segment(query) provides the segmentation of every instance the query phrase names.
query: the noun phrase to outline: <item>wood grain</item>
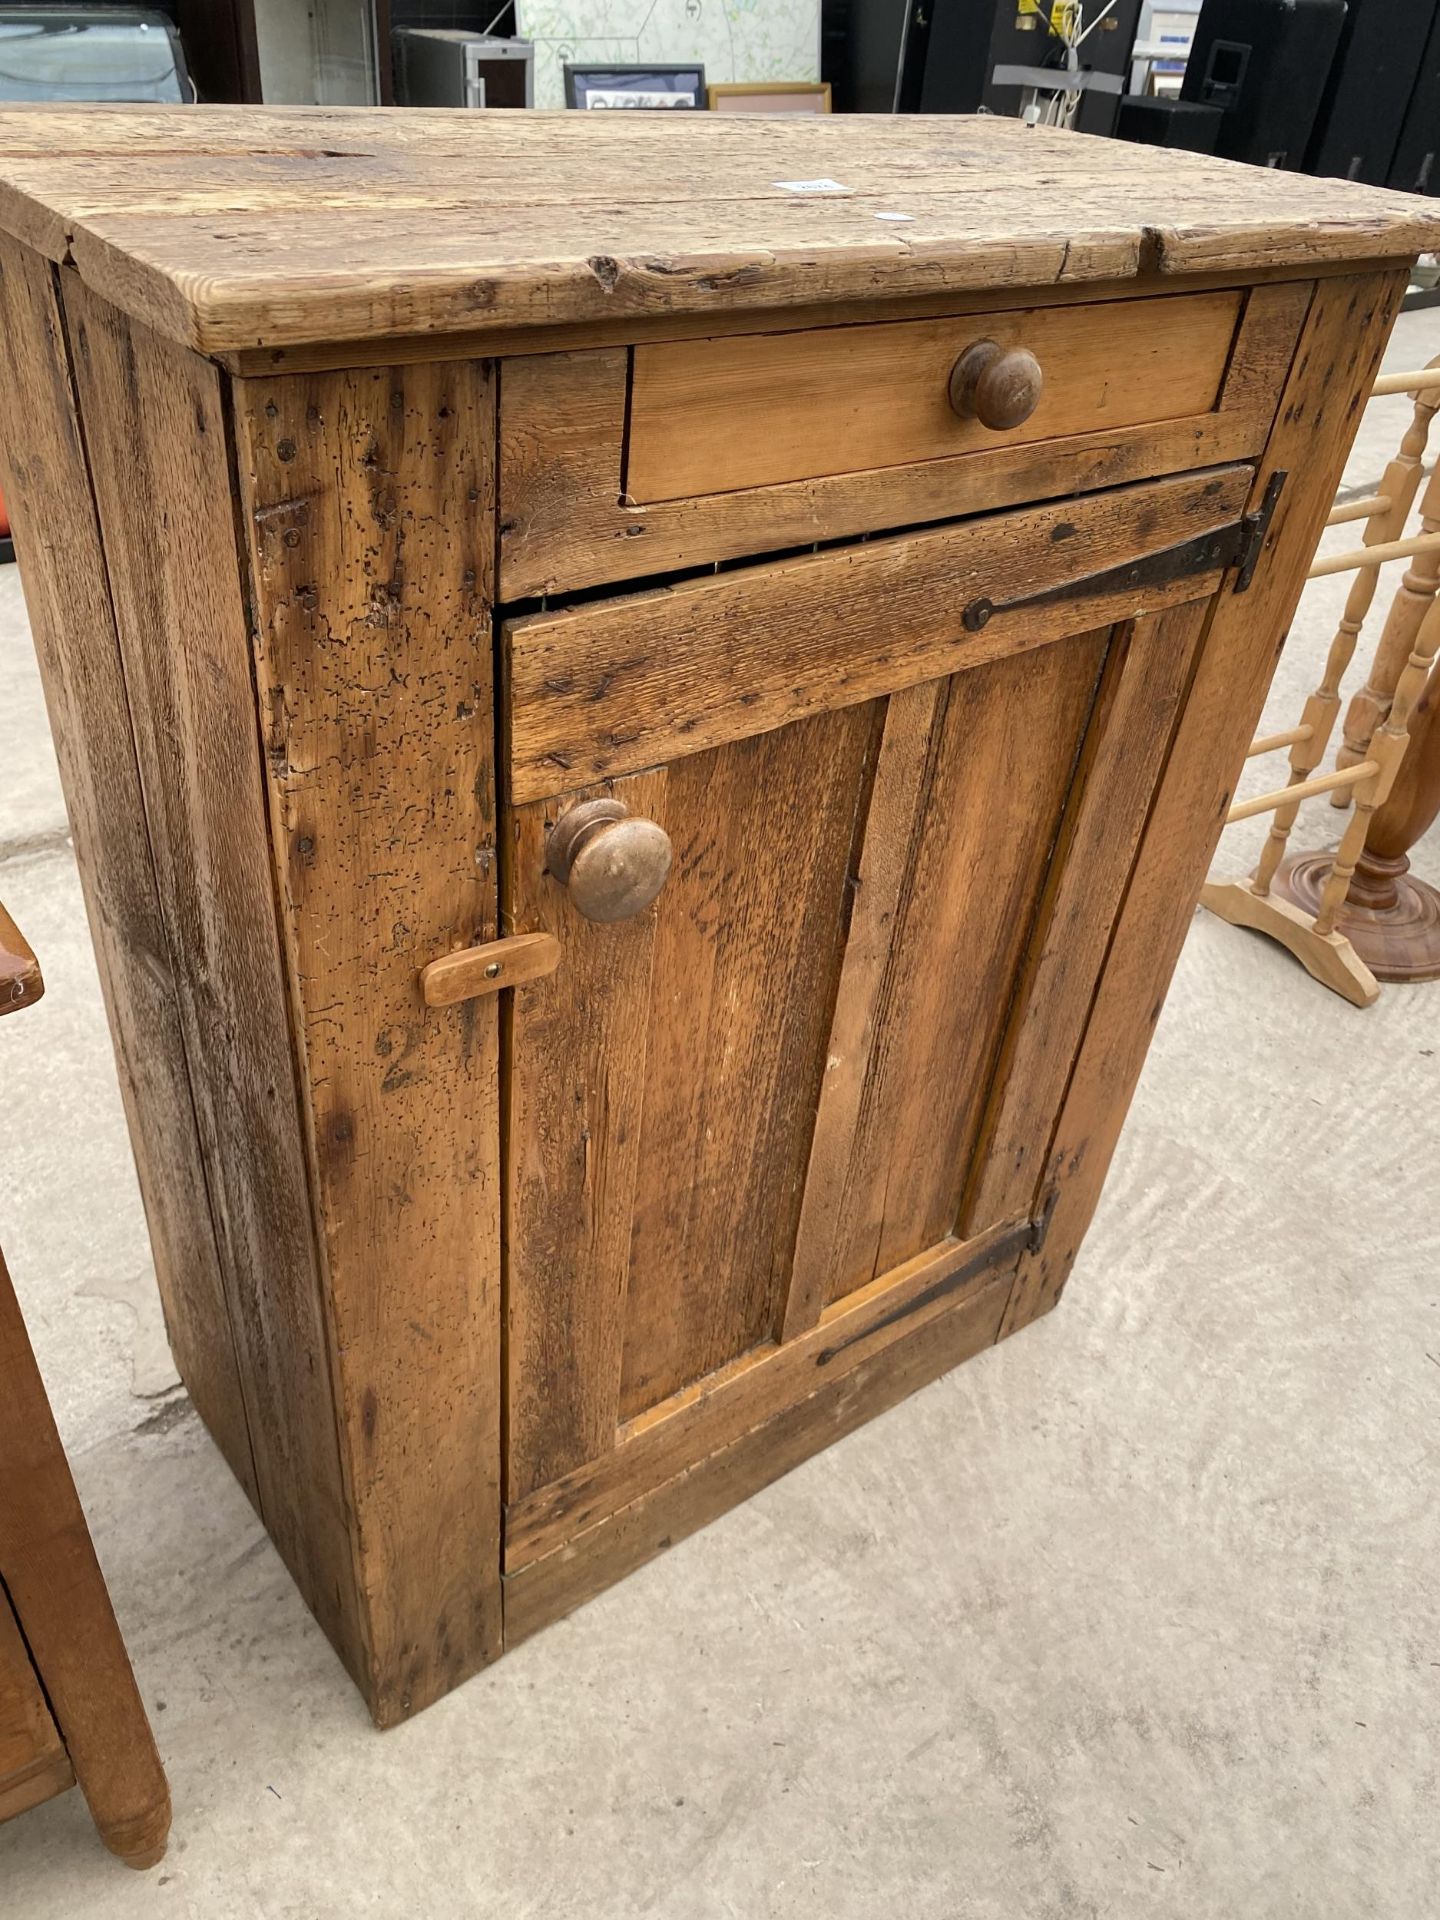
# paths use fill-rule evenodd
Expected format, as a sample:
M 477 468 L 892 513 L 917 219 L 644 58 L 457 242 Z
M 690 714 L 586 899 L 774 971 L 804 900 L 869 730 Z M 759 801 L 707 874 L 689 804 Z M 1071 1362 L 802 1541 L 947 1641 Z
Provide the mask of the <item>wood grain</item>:
M 259 1503 L 248 1416 L 197 1124 L 170 940 L 160 899 L 120 649 L 53 268 L 0 238 L 0 455 L 5 499 L 22 556 L 21 579 L 42 678 L 171 1349 L 195 1406 L 251 1500 Z
M 74 1773 L 38 1681 L 3 1585 L 0 1583 L 0 1822 L 26 1811 L 74 1785 Z
M 511 1501 L 614 1445 L 618 1423 L 770 1336 L 791 1254 L 803 1161 L 838 959 L 851 839 L 871 743 L 872 715 L 863 707 L 828 715 L 616 784 L 615 797 L 673 830 L 675 866 L 654 907 L 637 919 L 606 926 L 584 921 L 543 869 L 544 807 L 517 810 L 512 897 L 516 922 L 554 934 L 563 949 L 557 973 L 516 997 L 511 1034 L 508 1247 Z M 795 982 L 793 991 L 769 991 L 774 978 Z
M 382 1725 L 414 1712 L 500 1651 L 498 1010 L 494 996 L 427 1010 L 417 976 L 435 954 L 495 937 L 497 914 L 491 648 L 494 399 L 489 369 L 473 362 L 249 383 L 236 409 L 237 456 L 255 614 L 255 660 L 282 927 L 306 1096 L 305 1125 L 335 1340 L 336 1395 L 366 1618 L 364 1692 Z
M 1407 276 L 1324 281 L 1318 287 L 1266 452 L 1255 478 L 1253 500 L 1258 501 L 1274 470 L 1291 475 L 1273 519 L 1264 554 L 1249 595 L 1222 597 L 1213 607 L 1194 675 L 1130 879 L 1101 984 L 1050 1149 L 1045 1177 L 1059 1184 L 1048 1240 L 1041 1251 L 1022 1260 L 1005 1318 L 1006 1333 L 1049 1309 L 1060 1295 L 1094 1210 L 1148 1046 L 1268 688 L 1273 668 L 1395 317 Z
M 1132 624 L 1115 635 L 1034 932 L 1017 985 L 1002 1053 L 960 1216 L 962 1234 L 1014 1211 L 1041 1211 L 1040 1184 L 1050 1132 L 1083 1034 L 1111 933 L 1205 623 L 1208 605 L 1202 600 Z
M 586 921 L 570 905 L 564 889 L 545 874 L 546 809 L 524 806 L 507 819 L 507 916 L 518 926 L 547 932 L 561 944 L 561 962 L 555 974 L 516 993 L 506 1045 L 506 1501 L 512 1501 L 613 1447 L 617 1427 L 626 1293 L 640 1151 L 658 903 L 634 918 L 604 925 Z M 633 811 L 666 821 L 664 769 L 623 782 L 620 792 Z
M 1422 201 L 1273 171 L 1259 193 L 1231 164 L 982 118 L 818 116 L 801 126 L 706 113 L 657 127 L 600 116 L 204 108 L 9 112 L 0 117 L 0 226 L 57 261 L 69 260 L 91 288 L 151 326 L 205 352 L 614 317 L 782 307 L 801 302 L 1229 271 L 1367 257 L 1409 259 L 1440 239 L 1440 221 Z M 777 183 L 826 176 L 842 182 L 844 194 L 796 195 Z M 912 218 L 898 227 L 875 216 L 898 209 Z
M 950 1237 L 825 1310 L 814 1327 L 784 1343 L 766 1342 L 621 1426 L 612 1448 L 508 1507 L 506 1516 L 507 1570 L 549 1553 L 684 1470 L 770 1420 L 773 1416 L 938 1318 L 986 1287 L 997 1274 L 1012 1270 L 1034 1229 L 1032 1221 L 1009 1221 L 963 1242 Z
M 163 1853 L 171 1819 L 168 1786 L 7 1270 L 0 1257 L 0 1536 L 0 1797 L 6 1772 L 6 1691 L 16 1683 L 15 1625 L 43 1690 L 44 1718 L 36 1724 L 37 1757 L 48 1757 L 48 1775 L 55 1782 L 54 1735 L 59 1737 L 106 1846 L 136 1867 L 153 1865 Z
M 852 994 L 866 1010 L 857 1025 L 868 1044 L 863 1054 L 846 1055 L 843 1035 L 832 1035 L 826 1060 L 843 1064 L 825 1083 L 815 1137 L 824 1196 L 805 1222 L 815 1237 L 797 1245 L 796 1268 L 812 1298 L 828 1274 L 828 1299 L 837 1301 L 952 1232 L 1010 999 L 1010 984 L 1028 939 L 1108 639 L 1104 630 L 953 677 L 936 710 L 908 836 L 894 844 L 876 843 L 870 884 L 895 902 L 882 946 L 847 950 L 838 1012 Z M 859 877 L 863 895 L 873 848 L 867 837 Z
M 512 620 L 504 628 L 510 784 L 518 801 L 542 799 L 842 705 L 858 702 L 1193 598 L 1218 584 L 1217 570 L 1137 592 L 1132 586 L 996 614 L 980 634 L 964 631 L 960 609 L 976 596 L 1002 602 L 1042 592 L 1232 522 L 1243 509 L 1250 469 L 1226 469 L 734 571 L 656 591 Z
M 886 298 L 882 309 L 871 297 L 809 302 L 768 310 L 760 320 L 749 308 L 651 316 L 611 315 L 572 324 L 539 324 L 431 334 L 381 336 L 370 340 L 339 341 L 221 350 L 213 355 L 217 363 L 240 378 L 286 371 L 317 371 L 345 365 L 401 364 L 440 357 L 516 358 L 657 340 L 692 339 L 753 332 L 758 325 L 775 332 L 903 319 L 944 318 L 959 312 L 978 314 L 1013 308 L 1017 290 L 1003 287 L 934 294 L 906 294 Z M 1052 285 L 1046 291 L 1047 305 L 1152 297 L 1175 290 L 1176 282 L 1151 271 L 1134 277 Z M 1182 285 L 1190 292 L 1210 292 L 1242 285 L 1253 289 L 1284 283 L 1298 285 L 1298 268 L 1281 264 L 1246 271 L 1185 274 Z M 1304 270 L 1308 276 L 1356 272 L 1363 263 L 1354 257 L 1343 262 L 1315 261 Z
M 1000 1277 L 800 1399 L 778 1406 L 768 1419 L 712 1453 L 698 1455 L 668 1479 L 572 1538 L 562 1548 L 505 1576 L 506 1645 L 512 1645 L 556 1619 L 831 1443 L 995 1342 L 1010 1281 Z
M 501 407 L 501 594 L 507 600 L 884 529 L 985 512 L 1033 498 L 1061 496 L 1257 455 L 1268 433 L 1276 393 L 1288 368 L 1313 285 L 1308 281 L 1251 289 L 1217 403 L 1212 409 L 1177 419 L 1048 438 L 1042 445 L 998 443 L 963 453 L 725 493 L 713 492 L 703 476 L 693 497 L 638 507 L 621 494 L 629 357 L 622 351 L 556 353 L 506 364 Z M 984 331 L 990 320 L 971 313 L 966 327 Z M 835 338 L 833 326 L 816 338 Z
M 1045 381 L 1040 401 L 1025 423 L 1003 434 L 1008 446 L 1207 414 L 1216 403 L 1244 300 L 1239 292 L 1063 308 L 1030 308 L 989 314 L 981 325 L 969 317 L 637 346 L 633 353 L 626 492 L 636 505 L 947 457 L 993 447 L 998 437 L 975 419 L 956 418 L 946 384 L 957 357 L 981 335 L 1004 349 L 1023 346 L 1038 358 Z
M 246 1402 L 260 1510 L 283 1558 L 328 1630 L 355 1660 L 358 1622 L 328 1358 L 275 916 L 250 663 L 232 517 L 215 505 L 229 500 L 229 465 L 220 382 L 212 366 L 131 322 L 71 281 L 64 298 L 142 784 L 149 843 L 175 979 L 184 1047 Z
M 508 989 L 552 972 L 559 963 L 560 948 L 552 936 L 536 932 L 488 942 L 441 956 L 421 969 L 421 993 L 428 1006 L 447 1007 L 480 995 Z

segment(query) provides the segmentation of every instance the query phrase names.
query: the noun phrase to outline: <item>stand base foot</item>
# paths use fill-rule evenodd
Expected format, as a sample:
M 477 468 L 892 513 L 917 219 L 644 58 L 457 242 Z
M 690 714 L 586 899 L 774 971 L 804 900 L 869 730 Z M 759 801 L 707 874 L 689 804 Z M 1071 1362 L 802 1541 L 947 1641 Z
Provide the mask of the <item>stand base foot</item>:
M 1357 1007 L 1371 1006 L 1379 996 L 1379 984 L 1345 936 L 1336 931 L 1324 937 L 1314 930 L 1313 917 L 1274 892 L 1264 897 L 1255 895 L 1245 880 L 1208 880 L 1200 894 L 1201 904 L 1228 923 L 1261 932 L 1286 947 L 1316 980 Z
M 1394 875 L 1394 903 L 1381 907 L 1367 906 L 1353 894 L 1338 916 L 1337 927 L 1379 982 L 1411 983 L 1440 978 L 1440 892 L 1406 871 Z M 1313 852 L 1292 856 L 1281 864 L 1274 882 L 1273 892 L 1308 915 L 1315 912 L 1333 860 L 1332 852 Z

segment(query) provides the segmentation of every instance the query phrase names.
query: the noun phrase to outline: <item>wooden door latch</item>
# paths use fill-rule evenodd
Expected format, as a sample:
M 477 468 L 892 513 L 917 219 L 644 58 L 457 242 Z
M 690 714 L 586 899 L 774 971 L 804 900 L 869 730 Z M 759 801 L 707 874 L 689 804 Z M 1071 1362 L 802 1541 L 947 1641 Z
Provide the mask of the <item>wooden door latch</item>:
M 446 954 L 425 966 L 420 973 L 421 991 L 427 1007 L 446 1007 L 461 1001 L 513 987 L 556 971 L 562 951 L 554 935 L 544 932 L 525 932 Z

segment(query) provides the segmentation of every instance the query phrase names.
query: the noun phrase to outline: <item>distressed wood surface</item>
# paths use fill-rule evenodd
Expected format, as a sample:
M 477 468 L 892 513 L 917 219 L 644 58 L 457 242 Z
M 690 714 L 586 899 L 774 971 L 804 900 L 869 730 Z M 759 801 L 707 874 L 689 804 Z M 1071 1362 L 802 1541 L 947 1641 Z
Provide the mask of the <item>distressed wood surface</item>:
M 494 407 L 492 372 L 481 362 L 422 366 L 249 382 L 236 412 L 237 458 L 255 612 L 255 663 L 281 920 L 305 1095 L 304 1123 L 321 1239 L 323 1287 L 334 1329 L 338 1432 L 346 1464 L 364 1619 L 363 1689 L 382 1725 L 416 1711 L 500 1651 L 498 1012 L 495 995 L 427 1009 L 419 971 L 439 953 L 492 939 L 498 931 L 491 636 Z
M 1093 597 L 1060 596 L 1044 605 L 997 612 L 980 633 L 965 632 L 959 614 L 969 600 L 986 595 L 998 603 L 1040 593 L 1229 523 L 1242 511 L 1250 469 L 1236 467 L 758 566 L 633 596 L 514 619 L 505 626 L 507 727 L 512 790 L 518 802 L 539 799 L 918 683 L 1194 597 L 1219 583 L 1218 568 L 1136 592 L 1126 582 Z
M 4 1590 L 0 1584 L 0 1823 L 24 1812 L 74 1785 L 74 1774 Z
M 825 1310 L 814 1327 L 785 1341 L 768 1341 L 622 1425 L 612 1448 L 507 1507 L 506 1564 L 510 1571 L 539 1558 L 770 1420 L 779 1412 L 897 1344 L 984 1289 L 997 1275 L 1014 1269 L 1033 1222 L 1009 1221 L 963 1241 L 950 1237 Z
M 7 1763 L 7 1684 L 16 1685 L 15 1640 L 21 1638 L 26 1671 L 32 1663 L 43 1693 L 44 1719 L 31 1716 L 38 1750 L 54 1780 L 54 1738 L 57 1734 L 106 1846 L 136 1868 L 154 1865 L 163 1854 L 171 1818 L 168 1785 L 4 1261 L 0 1258 L 0 1614 L 0 1813 L 3 1817 Z
M 184 1049 L 245 1399 L 260 1509 L 277 1546 L 321 1620 L 354 1657 L 357 1604 L 331 1392 L 328 1333 L 319 1296 L 312 1223 L 276 926 L 247 628 L 239 583 L 220 377 L 212 366 L 105 305 L 73 279 L 65 286 L 65 304 L 145 806 L 146 829 L 176 986 Z
M 1003 1050 L 960 1217 L 960 1231 L 967 1232 L 1012 1211 L 1041 1209 L 1040 1185 L 1048 1139 L 1088 1017 L 1105 953 L 1207 616 L 1207 602 L 1201 600 L 1126 626 L 1114 638 L 1027 958 L 1018 980 Z
M 1010 983 L 1027 940 L 1108 638 L 1103 631 L 954 676 L 936 699 L 932 726 L 914 743 L 903 706 L 899 716 L 907 750 L 878 767 L 871 811 L 891 808 L 882 780 L 896 781 L 900 832 L 863 843 L 858 893 L 877 893 L 884 932 L 847 949 L 816 1123 L 795 1272 L 810 1311 L 787 1310 L 787 1331 L 812 1323 L 817 1299 L 837 1300 L 913 1257 L 952 1231 L 1010 998 Z M 916 780 L 908 760 L 918 751 L 922 771 Z
M 1047 1310 L 1060 1295 L 1093 1214 L 1186 932 L 1268 690 L 1269 681 L 1404 292 L 1405 274 L 1320 283 L 1251 497 L 1258 503 L 1274 470 L 1289 472 L 1250 594 L 1216 600 L 1132 873 L 1101 983 L 1051 1146 L 1046 1176 L 1059 1184 L 1046 1246 L 1022 1261 L 1005 1318 L 1006 1333 Z
M 1408 258 L 1440 241 L 1440 217 L 1423 201 L 1354 185 L 1035 128 L 1001 118 L 817 116 L 804 122 L 696 114 L 677 124 L 629 116 L 255 108 L 87 109 L 6 110 L 0 117 L 0 227 L 75 270 L 103 297 L 183 342 L 208 351 L 634 315 L 783 306 L 808 301 L 1247 269 L 1357 257 Z M 795 194 L 781 182 L 835 179 L 842 193 Z M 875 216 L 896 211 L 912 216 L 898 225 Z
M 979 322 L 968 317 L 637 346 L 634 350 L 625 492 L 637 505 L 917 461 L 1206 414 L 1215 406 L 1244 302 L 1239 292 L 1224 292 L 1166 299 L 992 313 Z M 1030 350 L 1040 361 L 1044 388 L 1030 417 L 1001 436 L 952 410 L 946 385 L 955 359 L 979 337 Z
M 1048 438 L 1040 445 L 998 442 L 953 455 L 874 467 L 870 445 L 855 438 L 844 472 L 718 494 L 703 487 L 694 497 L 635 506 L 621 494 L 628 383 L 628 356 L 624 350 L 552 354 L 506 364 L 501 407 L 501 597 L 508 600 L 899 526 L 916 525 L 1258 455 L 1269 431 L 1275 393 L 1289 365 L 1312 288 L 1307 280 L 1251 290 L 1215 406 L 1185 417 Z M 969 326 L 983 333 L 990 317 L 971 314 Z
M 250 1499 L 260 1504 L 248 1416 L 197 1122 L 169 936 L 152 853 L 122 660 L 53 268 L 8 240 L 0 239 L 0 451 L 5 499 L 22 559 L 20 573 L 41 673 L 171 1349 L 192 1400 Z
M 1003 1276 L 960 1299 L 803 1396 L 779 1403 L 767 1418 L 712 1451 L 700 1451 L 675 1473 L 567 1540 L 563 1546 L 505 1576 L 506 1639 L 511 1645 L 553 1621 L 839 1438 L 994 1343 L 1011 1281 Z
M 674 314 L 600 316 L 574 324 L 542 323 L 433 334 L 389 335 L 366 339 L 219 350 L 212 357 L 237 377 L 365 365 L 399 364 L 442 357 L 519 358 L 659 340 L 696 339 L 754 332 L 758 326 L 771 333 L 825 327 L 1003 311 L 1016 306 L 1017 289 L 1003 286 L 959 292 L 887 295 L 881 308 L 873 298 L 821 300 L 766 310 L 762 317 L 746 307 Z M 1188 274 L 1183 277 L 1184 291 L 1202 293 L 1244 286 L 1294 285 L 1311 276 L 1355 272 L 1363 263 L 1353 258 L 1343 261 L 1312 261 L 1303 270 L 1294 265 Z M 1150 297 L 1177 290 L 1178 280 L 1149 270 L 1136 277 L 1048 285 L 1045 304 L 1055 306 Z M 1387 262 L 1377 261 L 1374 270 L 1383 271 Z
M 509 1257 L 510 1499 L 519 1497 L 615 1444 L 616 1425 L 771 1336 L 791 1257 L 804 1157 L 838 959 L 853 827 L 863 790 L 874 716 L 857 706 L 615 784 L 615 796 L 672 831 L 675 865 L 654 907 L 634 920 L 603 926 L 582 920 L 543 869 L 544 806 L 518 810 L 512 895 L 517 921 L 552 932 L 563 946 L 557 974 L 517 996 L 511 1032 Z

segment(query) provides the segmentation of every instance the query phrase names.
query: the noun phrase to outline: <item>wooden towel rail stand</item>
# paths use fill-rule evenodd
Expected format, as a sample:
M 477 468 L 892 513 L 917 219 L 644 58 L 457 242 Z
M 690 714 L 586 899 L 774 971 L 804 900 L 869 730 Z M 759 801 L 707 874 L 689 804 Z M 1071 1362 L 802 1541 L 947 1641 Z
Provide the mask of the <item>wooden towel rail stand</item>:
M 1407 848 L 1424 828 L 1425 802 L 1396 789 L 1411 744 L 1412 721 L 1429 719 L 1432 666 L 1440 649 L 1440 467 L 1431 474 L 1421 502 L 1421 532 L 1407 538 L 1402 533 L 1419 491 L 1431 423 L 1440 407 L 1440 358 L 1422 370 L 1381 376 L 1372 395 L 1415 393 L 1412 420 L 1375 493 L 1335 506 L 1327 527 L 1365 519 L 1363 545 L 1316 561 L 1308 579 L 1356 573 L 1318 685 L 1308 698 L 1298 726 L 1254 739 L 1248 758 L 1290 748 L 1290 774 L 1286 786 L 1233 805 L 1226 825 L 1271 811 L 1274 817 L 1254 874 L 1247 881 L 1213 875 L 1202 890 L 1201 903 L 1226 921 L 1266 933 L 1287 947 L 1316 979 L 1360 1007 L 1378 998 L 1380 978 L 1426 978 L 1440 974 L 1440 917 L 1432 913 L 1430 891 L 1405 880 L 1405 852 L 1393 850 L 1371 862 L 1377 872 L 1361 876 L 1360 895 L 1391 896 L 1379 918 L 1403 924 L 1413 951 L 1392 956 L 1393 929 L 1384 925 L 1362 955 L 1340 922 L 1378 820 L 1392 798 L 1403 799 Z M 1341 688 L 1386 562 L 1403 558 L 1412 561 L 1391 605 L 1366 684 L 1349 703 L 1335 771 L 1318 774 L 1341 710 Z M 1323 794 L 1352 812 L 1335 853 L 1288 855 L 1288 841 L 1303 801 Z M 1426 928 L 1434 956 L 1427 961 Z

